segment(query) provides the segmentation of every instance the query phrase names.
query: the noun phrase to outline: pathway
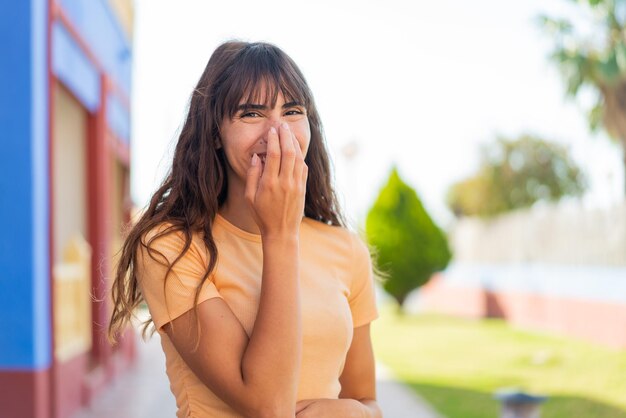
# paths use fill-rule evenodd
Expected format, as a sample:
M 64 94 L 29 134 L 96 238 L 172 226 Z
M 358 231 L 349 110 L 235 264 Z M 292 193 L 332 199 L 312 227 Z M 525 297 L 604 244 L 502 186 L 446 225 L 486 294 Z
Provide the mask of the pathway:
M 75 414 L 72 418 L 174 418 L 176 413 L 175 401 L 169 389 L 169 384 L 165 372 L 165 362 L 158 334 L 156 334 L 146 343 L 138 342 L 138 359 L 135 368 L 119 378 L 100 396 L 95 400 L 91 406 Z M 385 418 L 440 418 L 426 402 L 396 380 L 384 366 L 377 364 L 377 392 L 379 403 L 383 411 Z

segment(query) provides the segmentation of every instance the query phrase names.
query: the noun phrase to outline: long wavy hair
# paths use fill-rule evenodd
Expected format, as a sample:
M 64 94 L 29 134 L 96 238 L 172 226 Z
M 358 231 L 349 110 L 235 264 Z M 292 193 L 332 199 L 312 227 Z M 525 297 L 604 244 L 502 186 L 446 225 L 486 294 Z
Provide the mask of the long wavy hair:
M 137 268 L 138 250 L 143 246 L 152 257 L 157 254 L 162 261 L 167 259 L 150 245 L 155 240 L 169 233 L 182 233 L 185 239 L 183 250 L 173 262 L 159 261 L 168 267 L 165 279 L 169 276 L 172 268 L 190 248 L 193 234 L 198 233 L 203 239 L 209 254 L 206 270 L 196 289 L 194 303 L 196 307 L 202 285 L 210 276 L 216 265 L 218 250 L 212 234 L 213 223 L 218 210 L 227 198 L 227 162 L 222 148 L 218 146 L 220 140 L 220 124 L 226 117 L 232 118 L 241 102 L 252 103 L 264 99 L 274 106 L 279 92 L 283 94 L 286 101 L 297 101 L 305 106 L 311 130 L 311 140 L 305 160 L 309 170 L 305 201 L 305 216 L 330 225 L 345 226 L 345 220 L 341 212 L 331 181 L 330 164 L 321 122 L 310 89 L 297 65 L 279 48 L 271 44 L 230 41 L 219 46 L 211 56 L 201 77 L 191 96 L 187 116 L 176 145 L 171 169 L 162 184 L 153 195 L 146 210 L 128 232 L 122 248 L 112 288 L 113 309 L 109 326 L 109 336 L 113 342 L 134 315 L 135 308 L 144 300 L 138 285 Z M 164 223 L 165 227 L 144 243 L 145 234 Z M 150 318 L 144 325 L 144 335 L 151 322 Z M 193 311 L 197 322 L 197 307 Z

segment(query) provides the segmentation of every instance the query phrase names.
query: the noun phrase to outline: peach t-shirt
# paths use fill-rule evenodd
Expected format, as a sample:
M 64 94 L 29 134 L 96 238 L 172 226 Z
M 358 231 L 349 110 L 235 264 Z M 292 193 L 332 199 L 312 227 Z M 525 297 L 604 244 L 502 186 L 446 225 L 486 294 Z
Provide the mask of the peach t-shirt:
M 377 317 L 371 263 L 368 249 L 358 236 L 343 228 L 330 226 L 304 217 L 300 230 L 300 285 L 303 341 L 301 370 L 297 399 L 337 398 L 341 389 L 339 381 L 353 334 L 353 328 L 369 323 Z M 181 358 L 163 329 L 164 325 L 193 308 L 195 289 L 206 269 L 208 253 L 200 236 L 194 235 L 190 249 L 175 266 L 164 287 L 165 267 L 148 256 L 145 248 L 139 251 L 137 268 L 140 287 L 161 340 L 166 359 L 166 369 L 178 408 L 177 417 L 241 417 L 200 381 Z M 218 261 L 215 270 L 203 286 L 198 303 L 219 296 L 226 302 L 249 336 L 253 328 L 260 298 L 262 270 L 262 255 L 261 236 L 242 231 L 217 214 L 213 229 L 213 236 L 218 249 Z M 151 247 L 163 253 L 170 263 L 179 255 L 184 243 L 183 234 L 179 232 L 169 234 L 154 241 Z M 164 225 L 146 234 L 144 242 L 166 227 Z

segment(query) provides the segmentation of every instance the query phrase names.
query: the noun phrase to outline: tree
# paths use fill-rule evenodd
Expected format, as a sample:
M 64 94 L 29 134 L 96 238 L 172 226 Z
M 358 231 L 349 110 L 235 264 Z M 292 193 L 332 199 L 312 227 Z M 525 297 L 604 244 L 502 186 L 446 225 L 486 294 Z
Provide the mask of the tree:
M 540 22 L 544 29 L 554 37 L 555 46 L 552 58 L 559 67 L 566 83 L 568 96 L 573 97 L 579 96 L 585 86 L 590 86 L 595 96 L 594 103 L 588 112 L 588 119 L 592 130 L 597 130 L 600 126 L 604 127 L 610 136 L 621 144 L 626 176 L 626 3 L 621 0 L 580 0 L 572 2 L 578 5 L 576 11 L 586 13 L 587 21 L 576 20 L 578 31 L 570 19 L 541 16 Z M 586 29 L 587 34 L 583 34 L 581 29 Z
M 379 196 L 367 215 L 366 230 L 369 243 L 374 246 L 376 253 L 376 262 L 379 269 L 387 275 L 383 287 L 398 303 L 401 310 L 408 293 L 427 282 L 434 272 L 442 270 L 446 267 L 451 257 L 446 237 L 429 216 L 420 201 L 415 191 L 402 180 L 394 166 L 387 183 L 380 192 Z
M 567 195 L 579 195 L 586 189 L 586 181 L 581 171 L 568 155 L 567 149 L 562 146 L 544 141 L 538 138 L 526 135 L 514 140 L 499 138 L 495 144 L 483 148 L 480 168 L 476 174 L 453 185 L 448 192 L 447 202 L 450 209 L 458 216 L 474 216 L 489 217 L 515 209 L 528 207 L 540 200 L 556 201 Z

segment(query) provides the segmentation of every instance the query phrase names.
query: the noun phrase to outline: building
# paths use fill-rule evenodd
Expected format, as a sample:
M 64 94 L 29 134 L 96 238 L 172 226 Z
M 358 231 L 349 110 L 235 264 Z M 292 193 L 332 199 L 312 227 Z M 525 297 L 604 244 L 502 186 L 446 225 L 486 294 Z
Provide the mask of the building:
M 129 170 L 131 47 L 133 12 L 131 0 L 26 0 L 6 3 L 0 18 L 0 140 L 3 151 L 0 155 L 0 214 L 5 221 L 0 237 L 0 416 L 7 418 L 65 418 L 88 403 L 134 359 L 134 339 L 127 337 L 113 348 L 105 336 L 111 307 L 107 291 L 110 283 L 115 254 L 121 241 L 121 225 L 130 217 Z

